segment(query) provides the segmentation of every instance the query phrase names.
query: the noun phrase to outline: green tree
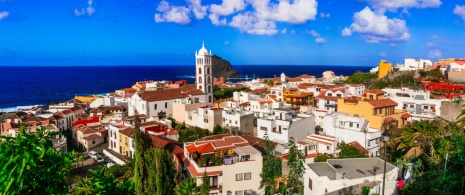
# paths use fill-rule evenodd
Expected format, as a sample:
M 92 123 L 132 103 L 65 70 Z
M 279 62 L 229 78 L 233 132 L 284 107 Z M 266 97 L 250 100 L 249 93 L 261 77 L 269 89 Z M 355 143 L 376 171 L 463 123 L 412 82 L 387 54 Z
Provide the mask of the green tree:
M 218 124 L 216 125 L 215 126 L 213 130 L 213 134 L 215 135 L 229 133 L 228 129 L 222 127 Z
M 210 190 L 209 180 L 205 171 L 204 174 L 202 178 L 202 183 L 199 190 L 200 190 L 200 195 L 208 195 Z
M 289 176 L 287 182 L 287 189 L 292 193 L 301 193 L 303 190 L 303 185 L 300 179 L 302 178 L 304 171 L 304 165 L 303 163 L 305 159 L 305 157 L 302 151 L 298 149 L 292 136 L 289 140 L 289 151 L 288 162 L 287 162 L 289 169 Z
M 72 194 L 87 195 L 93 194 L 100 195 L 125 195 L 134 194 L 132 187 L 131 180 L 125 180 L 121 183 L 117 180 L 116 180 L 114 176 L 109 174 L 105 174 L 105 167 L 101 166 L 98 170 L 90 170 L 92 173 L 92 179 L 84 178 L 76 184 L 76 188 L 71 192 Z
M 337 149 L 340 150 L 339 155 L 338 153 L 338 158 L 363 158 L 368 157 L 367 154 L 361 151 L 355 147 L 347 144 L 343 141 L 337 145 Z
M 141 133 L 140 128 L 140 121 L 137 113 L 136 112 L 134 121 L 135 123 L 134 137 L 135 145 L 135 152 L 134 179 L 133 177 L 135 188 L 136 194 L 148 194 L 147 190 L 148 184 L 148 175 L 147 164 L 150 160 L 145 159 L 144 153 L 151 147 L 151 140 L 147 134 Z
M 320 156 L 315 157 L 314 162 L 325 162 L 329 159 L 333 159 L 336 157 L 332 154 L 325 153 L 322 155 L 318 155 Z
M 274 144 L 270 141 L 267 134 L 266 133 L 264 137 L 265 139 L 265 153 L 262 171 L 260 174 L 261 180 L 260 184 L 260 188 L 266 187 L 265 188 L 265 194 L 268 195 L 274 195 L 276 190 L 277 184 L 277 179 L 282 176 L 281 163 L 281 161 L 276 157 L 274 149 L 275 148 Z
M 195 178 L 192 178 L 185 180 L 181 182 L 175 190 L 175 194 L 178 195 L 191 195 L 198 194 L 198 189 L 196 185 L 196 180 Z
M 65 194 L 68 190 L 68 182 L 66 178 L 73 165 L 74 152 L 64 154 L 53 148 L 53 144 L 50 139 L 54 136 L 58 136 L 59 132 L 54 132 L 46 131 L 44 127 L 39 128 L 34 132 L 26 131 L 26 124 L 20 124 L 19 129 L 19 135 L 16 137 L 0 136 L 3 140 L 0 144 L 0 188 L 1 194 Z

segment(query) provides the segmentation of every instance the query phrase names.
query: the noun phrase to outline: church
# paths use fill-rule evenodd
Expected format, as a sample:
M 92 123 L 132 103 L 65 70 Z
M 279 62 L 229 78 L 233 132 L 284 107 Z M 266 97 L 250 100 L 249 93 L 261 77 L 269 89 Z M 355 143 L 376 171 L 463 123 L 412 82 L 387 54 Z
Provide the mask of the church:
M 212 59 L 212 54 L 205 47 L 203 43 L 200 50 L 195 52 L 196 66 L 196 80 L 195 84 L 189 84 L 176 88 L 169 88 L 157 90 L 148 90 L 135 93 L 128 101 L 128 105 L 129 115 L 134 115 L 136 110 L 139 114 L 143 114 L 150 116 L 162 118 L 173 116 L 173 108 L 172 104 L 175 103 L 189 104 L 196 103 L 205 102 L 206 105 L 213 105 L 214 100 L 213 95 Z

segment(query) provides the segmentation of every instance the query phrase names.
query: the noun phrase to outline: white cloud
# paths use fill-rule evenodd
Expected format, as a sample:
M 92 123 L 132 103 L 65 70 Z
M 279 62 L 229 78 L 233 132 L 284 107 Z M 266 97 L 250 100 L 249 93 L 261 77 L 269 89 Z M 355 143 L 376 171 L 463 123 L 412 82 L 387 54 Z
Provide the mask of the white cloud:
M 235 13 L 244 9 L 245 9 L 246 5 L 247 4 L 243 1 L 245 0 L 223 0 L 222 4 L 221 5 L 213 4 L 210 5 L 210 12 L 217 15 L 222 16 L 226 16 Z
M 270 20 L 284 22 L 292 24 L 303 24 L 310 20 L 314 20 L 317 12 L 317 4 L 316 0 L 293 0 L 295 1 L 280 0 L 279 3 L 270 3 L 270 0 L 263 0 L 259 1 L 255 0 L 249 0 L 257 15 L 261 19 L 266 20 Z
M 163 12 L 160 14 L 156 13 L 154 18 L 156 23 L 167 22 L 171 22 L 183 25 L 187 24 L 191 22 L 191 20 L 189 17 L 190 9 L 184 6 L 170 6 L 168 2 L 166 1 L 161 1 L 158 7 L 157 6 L 157 11 Z
M 281 30 L 281 34 L 286 34 L 287 33 L 287 29 L 285 28 Z
M 388 56 L 387 55 L 387 53 L 385 52 L 381 52 L 380 51 L 379 56 L 384 57 Z
M 330 13 L 326 13 L 326 14 L 322 12 L 321 14 L 320 12 L 320 17 L 323 18 L 329 18 L 330 17 Z
M 78 9 L 74 9 L 74 15 L 77 16 L 92 16 L 95 12 L 95 8 L 93 6 L 93 2 L 92 0 L 88 0 L 88 6 L 85 8 L 81 8 L 80 10 Z
M 359 33 L 364 40 L 371 43 L 386 42 L 405 41 L 409 39 L 410 35 L 406 26 L 406 21 L 397 18 L 389 19 L 385 15 L 378 13 L 374 13 L 369 7 L 365 7 L 362 11 L 355 13 L 353 18 L 354 22 L 349 27 L 342 30 L 342 36 L 349 36 L 355 32 Z
M 442 4 L 441 0 L 366 0 L 374 9 L 382 13 L 386 10 L 389 11 L 394 12 L 398 10 L 400 8 L 404 8 L 405 10 L 411 8 L 421 8 L 419 9 L 428 8 L 437 8 Z
M 312 30 L 310 31 L 307 30 L 302 33 L 307 34 L 308 34 L 314 37 L 320 37 L 320 34 L 315 31 L 316 30 Z
M 436 59 L 442 57 L 442 52 L 438 49 L 432 49 L 434 50 L 430 50 L 428 54 L 428 57 L 431 58 Z
M 230 43 L 231 42 L 228 41 L 224 42 L 224 45 L 229 45 Z
M 257 17 L 252 13 L 248 12 L 244 14 L 239 14 L 233 17 L 231 23 L 230 21 L 229 26 L 237 28 L 242 32 L 245 32 L 250 34 L 265 35 L 273 35 L 277 33 L 278 31 L 276 28 L 276 23 L 273 21 L 262 20 Z
M 397 44 L 393 43 L 389 43 L 389 46 L 393 48 L 397 47 Z
M 9 12 L 7 11 L 3 11 L 1 12 L 0 13 L 0 20 L 7 18 L 9 16 Z
M 224 18 L 220 20 L 218 15 L 214 14 L 209 14 L 209 18 L 211 21 L 213 25 L 218 26 L 225 26 L 227 23 L 226 18 Z
M 318 44 L 322 44 L 326 43 L 326 40 L 325 39 L 321 37 L 317 37 L 315 40 L 316 43 Z
M 465 5 L 459 6 L 460 5 L 455 5 L 455 7 L 453 11 L 454 14 L 460 16 L 462 19 L 463 20 L 465 21 Z
M 198 19 L 203 19 L 207 14 L 207 10 L 208 6 L 202 6 L 201 3 L 202 0 L 186 0 L 188 3 L 190 11 L 191 10 L 192 10 L 197 20 Z

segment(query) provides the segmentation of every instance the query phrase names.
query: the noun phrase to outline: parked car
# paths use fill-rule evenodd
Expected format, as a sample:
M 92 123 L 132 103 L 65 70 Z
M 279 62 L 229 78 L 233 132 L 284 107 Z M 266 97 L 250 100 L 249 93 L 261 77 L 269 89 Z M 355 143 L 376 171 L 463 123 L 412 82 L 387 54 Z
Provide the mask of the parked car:
M 89 154 L 90 158 L 95 159 L 96 155 L 98 155 L 98 153 L 94 151 L 90 151 L 89 153 L 88 151 L 88 156 Z
M 95 159 L 98 163 L 102 163 L 104 160 L 102 156 L 97 154 L 95 157 Z

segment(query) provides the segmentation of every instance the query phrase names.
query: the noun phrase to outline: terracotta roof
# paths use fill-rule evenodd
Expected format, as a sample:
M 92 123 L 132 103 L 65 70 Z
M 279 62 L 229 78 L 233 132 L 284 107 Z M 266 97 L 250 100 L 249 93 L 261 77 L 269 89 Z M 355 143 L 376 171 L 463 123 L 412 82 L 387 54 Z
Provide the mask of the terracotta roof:
M 166 134 L 171 135 L 177 135 L 180 133 L 176 130 L 169 130 L 171 131 L 167 131 Z
M 277 102 L 278 101 L 276 95 L 270 94 L 268 94 L 268 97 L 274 101 Z
M 15 114 L 11 114 L 8 118 L 9 119 L 20 119 L 20 117 L 19 116 Z
M 190 84 L 191 85 L 186 85 L 179 88 L 173 88 L 160 90 L 150 91 L 145 91 L 141 93 L 141 98 L 146 101 L 150 102 L 155 101 L 167 100 L 172 99 L 183 98 L 188 97 L 192 95 L 200 95 L 205 93 L 201 90 L 196 88 L 196 85 Z
M 183 145 L 181 142 L 177 142 L 177 141 L 165 138 L 162 138 L 154 135 L 150 135 L 151 141 L 152 139 L 152 144 L 154 147 L 161 148 L 168 150 L 170 153 L 171 154 L 184 154 Z
M 142 127 L 155 126 L 159 124 L 154 122 L 156 121 L 148 121 L 150 122 L 146 122 L 140 123 L 140 127 Z
M 260 88 L 262 89 L 256 89 L 252 91 L 252 93 L 257 94 L 265 93 L 269 92 L 269 89 L 265 88 Z
M 287 78 L 285 79 L 289 82 L 301 82 L 302 80 L 302 78 Z
M 31 115 L 30 114 L 23 111 L 19 111 L 21 112 L 17 112 L 16 115 L 20 117 L 27 116 Z
M 243 107 L 250 106 L 250 102 L 246 102 L 238 105 L 241 106 L 245 106 Z
M 379 95 L 383 95 L 386 93 L 382 90 L 378 89 L 373 89 L 371 90 L 366 90 L 366 93 L 373 93 Z
M 215 149 L 211 143 L 204 143 L 199 145 L 193 144 L 187 145 L 185 146 L 186 150 L 190 153 L 196 152 L 201 154 L 204 153 L 210 153 L 215 151 Z
M 84 125 L 80 124 L 81 125 L 78 125 L 74 127 L 73 126 L 73 131 L 79 131 L 83 133 L 83 134 L 87 134 L 96 133 L 97 131 L 90 127 L 88 127 Z
M 35 116 L 33 116 L 28 118 L 23 122 L 27 122 L 34 121 L 38 122 L 42 121 L 39 117 Z
M 92 134 L 83 138 L 85 140 L 94 140 L 100 138 L 101 136 L 97 134 Z
M 119 89 L 126 92 L 136 92 L 137 90 L 133 88 L 122 88 L 124 89 Z
M 189 152 L 190 153 L 194 152 L 203 153 L 207 153 L 220 150 L 226 150 L 235 148 L 239 146 L 244 146 L 249 145 L 248 141 L 243 138 L 239 136 L 227 136 L 221 135 L 225 136 L 220 139 L 214 139 L 202 141 L 198 141 L 187 143 L 186 142 L 185 147 Z
M 408 113 L 404 113 L 401 117 L 402 119 L 406 119 L 411 117 L 413 116 Z
M 68 109 L 61 111 L 64 116 L 67 116 L 74 113 L 71 109 Z
M 265 104 L 274 103 L 272 101 L 268 100 L 264 101 L 260 101 L 259 104 Z
M 291 98 L 302 98 L 310 96 L 313 96 L 313 92 L 308 92 L 310 93 L 293 94 L 283 94 L 283 96 Z
M 130 121 L 135 120 L 135 115 L 131 115 L 133 116 L 129 116 L 122 119 L 124 121 Z M 140 114 L 138 115 L 139 119 L 145 119 L 150 118 L 146 115 L 144 114 Z
M 368 100 L 366 101 L 370 104 L 375 108 L 379 108 L 391 106 L 397 106 L 397 103 L 394 101 L 390 99 L 380 99 L 378 100 Z
M 324 153 L 314 153 L 306 155 L 306 158 L 314 158 L 320 156 L 324 155 L 322 154 Z
M 350 86 L 355 87 L 366 86 L 363 84 L 353 84 Z
M 352 146 L 359 150 L 360 151 L 365 154 L 369 153 L 368 152 L 365 148 L 356 141 L 354 141 L 347 144 L 351 146 Z
M 118 132 L 129 137 L 133 138 L 135 129 L 131 127 L 129 127 L 123 130 L 121 130 Z
M 56 121 L 55 117 L 53 116 L 52 116 L 47 119 L 51 121 Z
M 75 113 L 83 110 L 84 109 L 80 106 L 76 106 L 70 109 Z
M 2 125 L 3 127 L 1 128 L 5 131 L 10 129 L 11 127 L 12 129 L 11 123 L 7 122 L 9 123 L 3 123 Z
M 83 114 L 79 116 L 85 118 L 91 117 L 86 113 L 83 113 Z

